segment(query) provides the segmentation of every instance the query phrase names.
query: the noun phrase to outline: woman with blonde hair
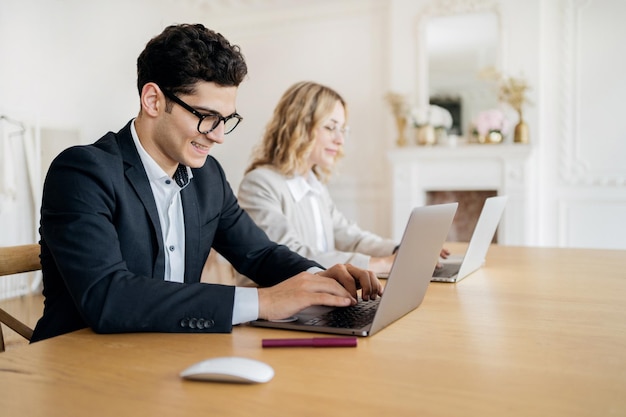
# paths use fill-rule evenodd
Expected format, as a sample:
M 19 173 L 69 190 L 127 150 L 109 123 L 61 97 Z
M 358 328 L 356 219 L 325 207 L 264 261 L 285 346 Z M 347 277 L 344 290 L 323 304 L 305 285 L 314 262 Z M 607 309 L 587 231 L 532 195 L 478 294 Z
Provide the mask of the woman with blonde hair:
M 328 87 L 312 82 L 299 82 L 289 88 L 282 96 L 265 131 L 261 144 L 257 149 L 240 185 L 238 195 L 239 203 L 268 235 L 273 240 L 304 256 L 314 260 L 326 267 L 339 263 L 347 263 L 379 273 L 388 273 L 392 263 L 397 243 L 363 230 L 355 223 L 348 220 L 335 206 L 325 184 L 329 178 L 337 161 L 343 154 L 343 145 L 349 131 L 346 122 L 347 112 L 345 100 L 335 91 Z

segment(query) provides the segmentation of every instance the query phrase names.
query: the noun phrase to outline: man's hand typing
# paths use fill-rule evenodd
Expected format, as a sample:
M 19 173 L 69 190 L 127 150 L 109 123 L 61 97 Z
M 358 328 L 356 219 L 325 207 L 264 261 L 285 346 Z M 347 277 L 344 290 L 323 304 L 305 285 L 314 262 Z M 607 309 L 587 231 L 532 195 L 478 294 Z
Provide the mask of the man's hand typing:
M 358 268 L 350 264 L 337 264 L 328 269 L 316 273 L 319 275 L 335 279 L 348 291 L 353 298 L 357 299 L 357 290 L 361 288 L 361 296 L 363 300 L 373 300 L 382 295 L 383 289 L 382 285 L 376 276 L 374 272 Z
M 361 297 L 365 300 L 375 299 L 382 294 L 382 285 L 373 272 L 364 270 L 348 264 L 344 265 L 338 264 L 326 270 L 313 274 L 303 272 L 272 287 L 258 289 L 259 303 L 259 319 L 274 320 L 286 318 L 308 307 L 315 305 L 322 305 L 340 307 L 346 307 L 357 303 L 357 290 L 362 289 Z

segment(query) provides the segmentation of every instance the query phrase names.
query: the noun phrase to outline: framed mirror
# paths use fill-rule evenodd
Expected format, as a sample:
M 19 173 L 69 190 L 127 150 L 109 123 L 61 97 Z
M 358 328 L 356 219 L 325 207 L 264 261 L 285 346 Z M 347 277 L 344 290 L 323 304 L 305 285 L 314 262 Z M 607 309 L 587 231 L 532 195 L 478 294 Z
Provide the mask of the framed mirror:
M 434 104 L 449 110 L 454 121 L 449 133 L 465 137 L 469 136 L 471 122 L 480 111 L 496 107 L 498 103 L 496 86 L 493 80 L 481 77 L 481 72 L 488 68 L 497 70 L 501 69 L 502 49 L 501 19 L 498 2 L 486 0 L 479 1 L 458 0 L 445 2 L 433 1 L 419 16 L 417 22 L 418 49 L 417 54 L 417 79 L 416 105 L 421 107 L 430 104 Z

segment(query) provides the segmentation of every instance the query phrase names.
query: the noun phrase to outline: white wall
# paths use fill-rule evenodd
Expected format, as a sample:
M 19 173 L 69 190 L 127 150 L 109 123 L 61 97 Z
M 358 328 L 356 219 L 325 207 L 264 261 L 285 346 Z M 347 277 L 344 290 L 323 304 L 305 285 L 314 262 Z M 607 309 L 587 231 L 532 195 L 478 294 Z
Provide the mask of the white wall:
M 240 46 L 249 63 L 250 75 L 240 88 L 238 109 L 246 120 L 215 152 L 236 189 L 249 156 L 280 94 L 293 82 L 308 78 L 336 88 L 348 100 L 353 134 L 346 146 L 347 156 L 331 189 L 344 211 L 366 227 L 382 234 L 391 234 L 388 182 L 390 169 L 384 154 L 394 146 L 395 128 L 383 96 L 390 89 L 416 97 L 424 93 L 419 86 L 416 21 L 426 7 L 432 7 L 431 0 L 329 0 L 310 2 L 295 0 L 107 0 L 1 0 L 0 5 L 0 112 L 30 124 L 39 123 L 44 130 L 76 132 L 82 143 L 92 142 L 108 130 L 116 130 L 137 113 L 138 105 L 135 83 L 135 60 L 147 41 L 170 23 L 201 22 L 217 30 Z M 502 18 L 502 68 L 514 76 L 524 75 L 532 86 L 531 99 L 534 104 L 527 111 L 533 149 L 533 215 L 528 224 L 530 244 L 558 246 L 626 247 L 626 224 L 621 217 L 626 210 L 626 169 L 621 161 L 626 153 L 624 134 L 620 124 L 626 87 L 626 59 L 620 54 L 621 40 L 626 38 L 626 3 L 619 0 L 526 0 L 486 0 L 498 5 Z M 447 3 L 466 6 L 482 1 L 461 0 Z
M 542 105 L 536 129 L 540 135 L 540 159 L 537 164 L 538 201 L 537 208 L 537 239 L 539 244 L 553 246 L 616 248 L 626 248 L 626 223 L 622 220 L 626 209 L 626 167 L 622 161 L 626 151 L 625 133 L 614 123 L 622 118 L 623 99 L 626 94 L 626 80 L 623 75 L 626 68 L 626 59 L 615 54 L 626 35 L 626 29 L 622 23 L 626 15 L 626 3 L 615 0 L 592 0 L 584 2 L 566 1 L 542 3 L 540 24 L 543 37 L 540 52 L 540 79 L 538 100 Z
M 44 129 L 78 130 L 81 143 L 93 142 L 107 131 L 120 129 L 137 112 L 138 103 L 135 85 L 136 58 L 147 41 L 170 23 L 201 22 L 221 32 L 232 42 L 240 45 L 249 63 L 249 78 L 241 86 L 237 108 L 246 120 L 215 153 L 225 167 L 233 188 L 237 188 L 251 151 L 282 92 L 294 82 L 309 79 L 328 84 L 344 95 L 349 104 L 353 131 L 342 168 L 338 194 L 344 197 L 346 214 L 357 218 L 365 227 L 385 234 L 390 224 L 385 215 L 388 206 L 375 201 L 384 192 L 385 176 L 384 152 L 390 139 L 386 122 L 386 107 L 382 100 L 385 90 L 385 64 L 379 58 L 385 54 L 384 1 L 353 1 L 333 2 L 333 8 L 321 1 L 303 8 L 298 1 L 267 1 L 268 7 L 261 7 L 265 2 L 251 2 L 252 6 L 228 1 L 215 2 L 160 0 L 101 1 L 87 0 L 4 0 L 0 5 L 0 52 L 3 64 L 0 70 L 0 113 L 31 123 L 39 122 Z M 384 162 L 368 165 L 363 173 L 363 159 L 371 160 L 378 157 Z

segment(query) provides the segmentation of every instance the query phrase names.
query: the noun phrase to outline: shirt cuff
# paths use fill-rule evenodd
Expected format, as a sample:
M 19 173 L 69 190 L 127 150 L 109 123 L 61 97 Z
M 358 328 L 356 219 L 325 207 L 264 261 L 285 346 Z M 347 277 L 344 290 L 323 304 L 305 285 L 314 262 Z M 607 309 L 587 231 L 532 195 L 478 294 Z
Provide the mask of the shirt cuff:
M 316 274 L 316 273 L 324 270 L 324 269 L 317 267 L 312 267 L 306 270 L 308 271 L 305 271 L 312 274 Z
M 251 321 L 258 319 L 259 306 L 258 293 L 257 288 L 239 287 L 235 287 L 234 304 L 233 308 L 232 325 L 235 325 Z

